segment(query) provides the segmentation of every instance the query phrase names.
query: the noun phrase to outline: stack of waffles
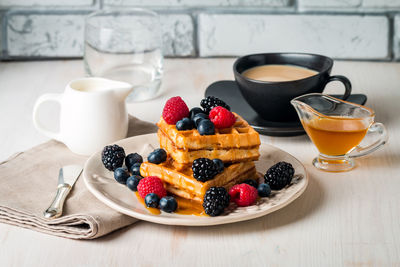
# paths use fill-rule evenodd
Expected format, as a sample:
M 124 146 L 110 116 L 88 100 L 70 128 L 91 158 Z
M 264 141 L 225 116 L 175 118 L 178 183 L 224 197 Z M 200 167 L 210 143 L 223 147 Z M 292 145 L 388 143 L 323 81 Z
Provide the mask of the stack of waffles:
M 259 134 L 241 117 L 233 112 L 236 121 L 231 128 L 215 129 L 215 135 L 200 135 L 196 129 L 182 131 L 178 131 L 175 125 L 168 124 L 162 117 L 157 124 L 158 128 L 158 140 L 161 148 L 167 151 L 168 157 L 167 161 L 157 165 L 147 162 L 142 163 L 141 168 L 142 175 L 147 176 L 158 176 L 164 181 L 167 190 L 173 194 L 184 198 L 202 202 L 206 191 L 211 187 L 224 187 L 228 190 L 234 185 L 243 182 L 244 180 L 257 178 L 257 174 L 254 162 L 259 158 L 259 151 L 260 141 Z M 225 166 L 224 171 L 218 174 L 212 179 L 205 182 L 198 181 L 193 177 L 192 166 L 193 161 L 199 158 L 219 159 L 223 161 Z

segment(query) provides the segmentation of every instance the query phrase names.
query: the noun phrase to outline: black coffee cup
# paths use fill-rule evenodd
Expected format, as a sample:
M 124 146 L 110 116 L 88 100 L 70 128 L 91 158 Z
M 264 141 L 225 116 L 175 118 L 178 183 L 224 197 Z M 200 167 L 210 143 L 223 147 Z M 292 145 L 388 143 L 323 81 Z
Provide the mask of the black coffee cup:
M 301 53 L 264 53 L 244 56 L 237 59 L 233 65 L 233 69 L 236 82 L 244 98 L 254 109 L 263 118 L 270 121 L 281 122 L 294 121 L 298 120 L 297 113 L 290 103 L 293 98 L 310 93 L 322 93 L 328 83 L 332 81 L 339 81 L 343 83 L 345 88 L 345 92 L 342 99 L 346 100 L 351 95 L 351 83 L 346 77 L 338 75 L 330 76 L 331 71 L 334 61 L 330 58 L 322 55 Z M 277 65 L 294 65 L 310 69 L 319 72 L 311 77 L 298 80 L 279 82 L 269 82 L 256 80 L 248 78 L 242 75 L 243 72 L 253 67 L 270 64 Z

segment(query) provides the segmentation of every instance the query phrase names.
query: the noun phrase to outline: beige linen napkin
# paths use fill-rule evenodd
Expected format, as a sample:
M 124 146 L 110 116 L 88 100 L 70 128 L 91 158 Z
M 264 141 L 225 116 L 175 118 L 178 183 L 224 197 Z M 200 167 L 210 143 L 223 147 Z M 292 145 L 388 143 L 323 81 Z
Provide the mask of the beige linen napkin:
M 43 212 L 50 204 L 54 198 L 57 186 L 58 174 L 60 168 L 65 165 L 76 164 L 84 165 L 87 157 L 75 155 L 62 143 L 52 140 L 24 152 L 18 154 L 0 164 L 0 222 L 6 223 L 58 236 L 77 239 L 91 239 L 96 238 L 133 223 L 137 220 L 117 212 L 107 206 L 94 197 L 87 189 L 81 175 L 66 200 L 62 217 L 52 220 L 48 220 L 43 217 Z M 130 117 L 128 136 L 132 136 L 155 132 L 157 127 L 152 124 Z

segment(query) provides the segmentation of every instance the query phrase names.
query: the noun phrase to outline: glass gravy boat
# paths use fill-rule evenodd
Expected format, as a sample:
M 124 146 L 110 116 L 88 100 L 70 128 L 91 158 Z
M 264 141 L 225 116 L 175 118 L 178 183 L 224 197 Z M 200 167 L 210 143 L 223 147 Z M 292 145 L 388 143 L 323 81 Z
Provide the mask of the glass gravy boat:
M 376 150 L 387 142 L 388 137 L 385 126 L 381 123 L 374 122 L 375 115 L 373 110 L 363 106 L 338 99 L 324 94 L 315 93 L 300 96 L 292 100 L 291 103 L 295 108 L 306 132 L 320 153 L 313 161 L 313 165 L 320 170 L 336 172 L 348 171 L 355 167 L 354 158 L 366 155 Z

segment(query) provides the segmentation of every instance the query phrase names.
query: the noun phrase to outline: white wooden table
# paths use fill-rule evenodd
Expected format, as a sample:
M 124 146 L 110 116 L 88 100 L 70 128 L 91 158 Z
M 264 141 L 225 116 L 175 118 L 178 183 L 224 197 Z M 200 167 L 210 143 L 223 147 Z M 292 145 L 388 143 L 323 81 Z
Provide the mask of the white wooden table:
M 262 141 L 276 146 L 292 154 L 304 163 L 310 175 L 310 183 L 304 194 L 296 201 L 283 209 L 261 218 L 246 222 L 214 227 L 176 227 L 140 222 L 99 239 L 90 241 L 78 241 L 59 238 L 0 223 L 0 266 L 171 266 L 377 266 L 400 266 L 400 63 L 336 62 L 333 73 L 347 76 L 353 82 L 353 92 L 368 94 L 367 105 L 376 111 L 376 120 L 385 123 L 389 131 L 389 142 L 386 147 L 365 158 L 357 160 L 357 168 L 348 173 L 332 174 L 317 170 L 310 164 L 317 151 L 306 136 L 292 137 L 274 137 L 262 136 Z M 35 131 L 31 121 L 31 113 L 35 99 L 45 92 L 62 92 L 67 81 L 84 75 L 82 60 L 55 61 L 0 63 L 0 161 L 5 159 L 13 153 L 27 149 L 47 139 Z M 198 105 L 207 85 L 217 80 L 233 78 L 232 67 L 233 59 L 216 59 L 166 59 L 165 64 L 165 77 L 163 81 L 163 93 L 159 98 L 146 102 L 128 105 L 130 113 L 144 120 L 156 122 L 166 99 L 176 95 L 182 96 L 190 106 Z M 48 119 L 56 122 L 56 113 L 48 114 Z M 344 90 L 331 85 L 328 92 Z

